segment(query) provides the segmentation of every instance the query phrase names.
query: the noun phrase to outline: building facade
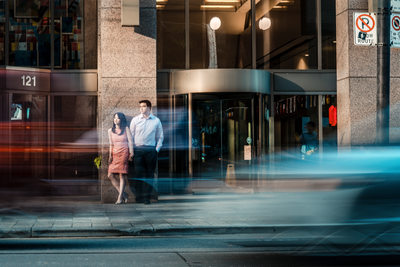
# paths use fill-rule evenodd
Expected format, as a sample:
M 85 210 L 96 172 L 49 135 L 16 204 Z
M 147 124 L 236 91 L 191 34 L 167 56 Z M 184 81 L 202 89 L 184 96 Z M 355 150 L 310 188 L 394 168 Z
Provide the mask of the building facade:
M 346 146 L 374 144 L 376 128 L 376 47 L 355 46 L 353 38 L 353 13 L 368 11 L 368 1 L 302 0 L 154 0 L 118 1 L 93 0 L 31 1 L 0 0 L 0 62 L 1 136 L 1 184 L 16 187 L 26 183 L 49 185 L 53 193 L 89 193 L 100 196 L 106 202 L 114 198 L 114 193 L 106 176 L 108 148 L 107 129 L 111 127 L 114 112 L 123 112 L 130 118 L 138 113 L 138 100 L 147 98 L 154 103 L 154 111 L 163 122 L 165 134 L 164 147 L 159 154 L 158 179 L 177 177 L 210 177 L 225 179 L 229 168 L 256 165 L 276 152 L 297 153 L 300 135 L 309 121 L 316 123 L 320 151 Z M 400 90 L 396 82 L 399 78 L 398 49 L 391 48 L 390 142 L 399 142 L 399 110 Z M 122 26 L 121 19 L 124 15 L 138 17 L 138 25 Z M 138 6 L 137 11 L 127 10 L 124 1 Z

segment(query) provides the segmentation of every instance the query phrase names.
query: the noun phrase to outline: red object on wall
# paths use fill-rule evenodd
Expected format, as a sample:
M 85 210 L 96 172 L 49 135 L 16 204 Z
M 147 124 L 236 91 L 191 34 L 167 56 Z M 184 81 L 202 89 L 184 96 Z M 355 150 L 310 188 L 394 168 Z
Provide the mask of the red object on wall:
M 333 105 L 331 105 L 329 109 L 329 124 L 332 126 L 336 126 L 337 124 L 337 108 Z

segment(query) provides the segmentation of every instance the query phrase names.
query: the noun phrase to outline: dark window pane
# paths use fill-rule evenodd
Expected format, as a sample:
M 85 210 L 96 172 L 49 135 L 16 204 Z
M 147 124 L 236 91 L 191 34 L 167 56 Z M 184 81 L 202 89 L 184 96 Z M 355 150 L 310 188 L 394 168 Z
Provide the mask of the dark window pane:
M 321 15 L 322 21 L 322 59 L 323 69 L 336 69 L 336 33 L 335 0 L 325 0 L 321 1 L 322 5 L 322 17 Z
M 185 33 L 184 0 L 177 0 L 173 1 L 169 1 L 164 4 L 157 5 L 157 65 L 158 69 L 181 69 L 185 68 Z
M 0 65 L 5 65 L 5 20 L 5 5 L 6 1 L 4 0 L 0 0 Z
M 257 68 L 268 69 L 317 69 L 317 42 L 315 1 L 303 0 L 295 0 L 283 1 L 272 7 L 267 0 L 261 0 L 262 4 L 257 4 L 264 7 L 260 8 L 256 12 L 257 24 Z M 271 24 L 270 28 L 262 31 L 259 26 L 259 20 L 264 17 L 270 18 Z
M 93 160 L 98 156 L 97 147 L 97 139 L 96 118 L 97 100 L 95 96 L 56 96 L 54 99 L 53 140 L 54 151 L 60 151 L 54 154 L 52 158 L 54 169 L 53 179 L 73 179 L 78 178 L 93 179 L 97 179 L 97 170 Z

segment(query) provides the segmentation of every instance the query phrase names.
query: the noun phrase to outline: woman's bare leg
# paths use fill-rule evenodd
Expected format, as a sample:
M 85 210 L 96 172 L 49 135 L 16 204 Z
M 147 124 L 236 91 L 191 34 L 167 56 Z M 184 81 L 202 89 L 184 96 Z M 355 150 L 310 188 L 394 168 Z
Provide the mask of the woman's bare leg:
M 110 180 L 113 186 L 117 191 L 119 193 L 120 188 L 120 184 L 118 180 L 115 178 L 114 174 L 110 174 L 108 177 Z
M 119 174 L 120 181 L 119 182 L 120 187 L 119 190 L 119 194 L 117 202 L 122 202 L 124 198 L 124 191 L 126 183 L 125 176 L 127 176 L 123 174 Z

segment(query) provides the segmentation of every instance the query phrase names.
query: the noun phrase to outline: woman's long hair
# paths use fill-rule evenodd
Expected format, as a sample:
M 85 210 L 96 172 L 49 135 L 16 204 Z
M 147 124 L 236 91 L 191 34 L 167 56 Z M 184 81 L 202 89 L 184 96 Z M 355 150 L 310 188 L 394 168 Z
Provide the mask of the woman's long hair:
M 127 123 L 126 118 L 124 114 L 120 112 L 118 112 L 113 115 L 113 121 L 112 132 L 115 133 L 116 133 L 115 128 L 116 130 L 116 124 L 114 122 L 115 115 L 117 115 L 120 120 L 120 125 L 121 133 L 118 135 L 122 135 L 124 132 L 127 126 Z

